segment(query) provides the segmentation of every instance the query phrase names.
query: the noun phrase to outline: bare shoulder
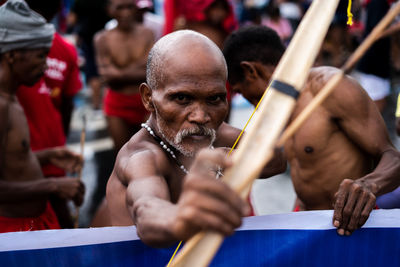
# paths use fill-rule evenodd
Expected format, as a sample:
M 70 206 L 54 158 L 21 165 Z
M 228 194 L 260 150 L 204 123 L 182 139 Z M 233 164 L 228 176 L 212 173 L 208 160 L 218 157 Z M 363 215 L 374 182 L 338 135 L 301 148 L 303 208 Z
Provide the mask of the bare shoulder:
M 336 87 L 322 105 L 325 109 L 333 118 L 348 119 L 353 119 L 367 118 L 375 120 L 380 120 L 380 114 L 372 100 L 358 82 L 353 78 L 351 76 L 345 75 Z M 311 82 L 314 92 L 317 94 L 333 75 L 339 71 L 339 69 L 327 67 L 314 68 L 310 76 L 314 75 L 314 82 Z
M 154 42 L 154 33 L 152 29 L 142 24 L 138 24 L 140 25 L 137 25 L 137 32 L 140 37 L 148 41 Z
M 142 24 L 138 24 L 137 26 L 137 30 L 140 34 L 151 35 L 149 36 L 153 35 L 153 33 L 152 29 Z
M 157 145 L 153 139 L 148 137 L 145 131 L 141 130 L 130 139 L 122 148 L 118 154 L 114 168 L 114 172 L 120 181 L 125 185 L 129 184 L 130 181 L 134 179 L 139 179 L 143 177 L 158 175 L 162 175 L 168 171 L 168 160 L 159 145 Z
M 232 147 L 241 132 L 241 130 L 230 125 L 224 122 L 223 122 L 219 128 L 218 129 L 217 134 L 217 138 L 214 144 L 217 147 Z
M 319 67 L 316 67 L 311 69 L 308 77 L 306 85 L 306 89 L 309 90 L 315 95 L 318 93 L 329 80 L 331 78 L 336 74 L 340 72 L 340 70 L 334 67 L 328 66 L 323 66 Z
M 110 31 L 111 30 L 102 30 L 98 32 L 97 32 L 94 37 L 93 39 L 94 41 L 94 45 L 97 46 L 104 45 L 108 35 L 109 35 Z
M 362 107 L 373 105 L 372 101 L 368 95 L 358 82 L 353 78 L 351 76 L 345 75 L 329 96 L 324 102 L 323 105 L 327 108 L 336 110 L 343 109 L 348 111 Z M 309 90 L 315 95 L 319 93 L 323 88 L 326 83 L 336 74 L 341 70 L 333 67 L 318 67 L 311 70 L 307 84 L 307 90 Z

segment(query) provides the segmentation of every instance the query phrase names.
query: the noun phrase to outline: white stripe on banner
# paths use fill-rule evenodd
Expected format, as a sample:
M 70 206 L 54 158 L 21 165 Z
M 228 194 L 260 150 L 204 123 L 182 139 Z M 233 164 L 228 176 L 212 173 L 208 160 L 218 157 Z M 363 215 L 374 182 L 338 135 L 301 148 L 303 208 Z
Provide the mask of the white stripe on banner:
M 332 211 L 313 211 L 251 217 L 245 218 L 242 227 L 238 229 L 234 235 L 226 240 L 211 265 L 216 266 L 327 266 L 400 266 L 400 209 L 393 210 L 374 210 L 362 230 L 358 230 L 349 237 L 339 237 L 332 225 Z M 154 249 L 146 246 L 137 238 L 135 226 L 129 227 L 114 227 L 62 230 L 54 230 L 8 233 L 0 234 L 0 266 L 94 266 L 98 267 L 107 266 L 164 266 L 168 261 L 175 247 L 164 249 Z

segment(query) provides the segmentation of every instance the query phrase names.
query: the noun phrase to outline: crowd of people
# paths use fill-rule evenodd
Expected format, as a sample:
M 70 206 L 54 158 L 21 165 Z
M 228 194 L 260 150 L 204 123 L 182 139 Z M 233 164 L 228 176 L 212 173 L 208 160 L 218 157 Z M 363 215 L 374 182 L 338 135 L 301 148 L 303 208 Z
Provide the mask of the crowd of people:
M 74 96 L 86 85 L 91 91 L 93 109 L 102 108 L 115 149 L 115 165 L 107 183 L 106 197 L 101 206 L 96 224 L 101 226 L 136 225 L 138 234 L 145 243 L 157 247 L 188 239 L 200 230 L 210 230 L 229 235 L 240 225 L 242 217 L 254 215 L 251 204 L 242 199 L 219 178 L 232 163 L 227 153 L 242 131 L 226 123 L 232 94 L 240 94 L 255 106 L 260 101 L 276 67 L 300 21 L 312 1 L 302 0 L 239 1 L 221 0 L 164 0 L 162 14 L 157 13 L 155 6 L 159 1 L 144 0 L 74 1 L 50 0 L 2 0 L 0 4 L 0 232 L 71 228 L 76 224 L 67 203 L 71 199 L 78 207 L 83 201 L 85 186 L 77 175 L 83 167 L 83 157 L 66 148 Z M 381 113 L 385 108 L 385 100 L 391 94 L 390 75 L 397 71 L 390 55 L 392 45 L 396 45 L 389 34 L 377 42 L 361 60 L 353 77 L 346 75 L 331 95 L 281 148 L 277 148 L 273 158 L 263 169 L 260 178 L 267 178 L 286 171 L 287 163 L 297 197 L 293 211 L 334 209 L 332 222 L 339 235 L 348 235 L 365 224 L 373 208 L 400 208 L 400 153 L 393 145 Z M 293 121 L 335 73 L 354 48 L 388 11 L 393 0 L 361 0 L 354 3 L 354 27 L 346 26 L 347 1 L 341 1 L 328 33 L 289 121 Z M 64 39 L 62 33 L 76 34 L 75 44 Z M 400 108 L 398 106 L 396 126 L 400 136 Z

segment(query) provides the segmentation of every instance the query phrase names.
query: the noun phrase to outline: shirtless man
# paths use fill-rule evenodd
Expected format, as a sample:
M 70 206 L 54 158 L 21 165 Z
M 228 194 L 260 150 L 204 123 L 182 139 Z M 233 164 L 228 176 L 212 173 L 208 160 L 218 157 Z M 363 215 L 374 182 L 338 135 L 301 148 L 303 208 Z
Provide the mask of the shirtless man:
M 104 100 L 104 111 L 106 115 L 110 134 L 114 142 L 116 152 L 128 141 L 130 137 L 140 129 L 140 124 L 145 121 L 148 114 L 141 101 L 139 90 L 139 84 L 145 80 L 146 64 L 147 56 L 154 42 L 154 38 L 152 30 L 143 26 L 135 21 L 135 15 L 137 8 L 133 0 L 110 0 L 109 13 L 117 20 L 118 24 L 116 28 L 109 30 L 102 31 L 95 36 L 95 46 L 99 72 L 102 77 L 109 87 L 106 92 Z
M 299 200 L 297 210 L 312 210 L 331 209 L 333 204 L 334 210 L 333 223 L 340 235 L 349 235 L 364 224 L 375 205 L 375 197 L 391 191 L 399 184 L 400 166 L 400 155 L 391 143 L 383 120 L 374 104 L 358 83 L 346 76 L 332 93 L 283 147 L 291 167 L 291 177 Z M 234 91 L 239 92 L 254 105 L 259 101 L 284 50 L 282 43 L 275 32 L 265 27 L 254 26 L 241 29 L 231 35 L 225 44 L 224 51 L 229 73 L 228 79 Z M 338 70 L 331 67 L 320 67 L 312 69 L 305 87 L 301 93 L 290 120 L 294 119 Z
M 82 166 L 82 157 L 62 148 L 54 148 L 50 150 L 40 151 L 34 154 L 30 148 L 29 130 L 24 112 L 15 96 L 17 89 L 20 85 L 32 86 L 42 77 L 46 68 L 46 57 L 52 42 L 54 28 L 51 24 L 47 24 L 44 18 L 30 10 L 26 3 L 21 0 L 8 0 L 0 9 L 0 163 L 0 232 L 49 229 L 60 228 L 57 219 L 48 201 L 49 196 L 53 194 L 66 199 L 72 199 L 78 206 L 83 202 L 84 186 L 77 178 L 54 178 L 44 179 L 40 165 L 50 163 L 63 168 L 70 172 L 77 172 Z
M 139 235 L 145 243 L 155 246 L 167 245 L 175 241 L 187 239 L 200 230 L 214 230 L 228 236 L 240 223 L 240 218 L 248 214 L 248 206 L 222 181 L 215 179 L 221 169 L 226 168 L 231 163 L 221 147 L 231 147 L 239 134 L 239 130 L 223 123 L 228 108 L 226 98 L 226 65 L 221 51 L 210 39 L 196 32 L 185 30 L 167 35 L 160 39 L 150 51 L 147 68 L 147 83 L 141 84 L 140 89 L 144 105 L 151 113 L 150 118 L 143 127 L 119 152 L 114 169 L 107 186 L 107 200 L 113 225 L 128 225 L 135 224 Z M 278 157 L 264 169 L 263 177 L 267 177 L 283 171 L 286 167 L 282 157 Z

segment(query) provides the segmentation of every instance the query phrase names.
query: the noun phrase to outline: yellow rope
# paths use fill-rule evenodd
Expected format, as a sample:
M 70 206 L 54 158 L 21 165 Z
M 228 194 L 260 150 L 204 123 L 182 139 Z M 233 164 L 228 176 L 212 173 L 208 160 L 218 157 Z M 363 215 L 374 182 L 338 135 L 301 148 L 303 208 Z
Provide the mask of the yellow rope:
M 167 267 L 169 267 L 175 256 L 178 250 L 182 243 L 182 242 L 181 240 L 174 252 L 172 256 L 167 265 Z
M 270 83 L 262 96 L 260 100 L 257 104 L 253 112 L 248 120 L 245 125 L 240 134 L 236 140 L 229 153 L 228 154 L 229 156 L 237 144 L 241 137 L 243 133 L 247 127 L 253 116 L 257 110 L 261 102 L 268 91 L 270 87 Z
M 260 100 L 257 104 L 249 119 L 248 120 L 245 125 L 235 142 L 228 154 L 228 156 L 229 156 L 237 144 L 241 137 L 243 133 L 247 127 L 250 121 L 257 110 L 261 102 L 268 91 L 270 87 L 270 84 L 269 84 L 263 95 Z M 167 265 L 167 267 L 169 267 L 175 256 L 178 250 L 181 245 L 182 241 L 180 241 L 172 256 Z
M 351 12 L 352 0 L 350 0 L 348 1 L 347 16 L 348 16 L 347 25 L 350 25 L 350 27 L 353 23 L 353 14 Z

